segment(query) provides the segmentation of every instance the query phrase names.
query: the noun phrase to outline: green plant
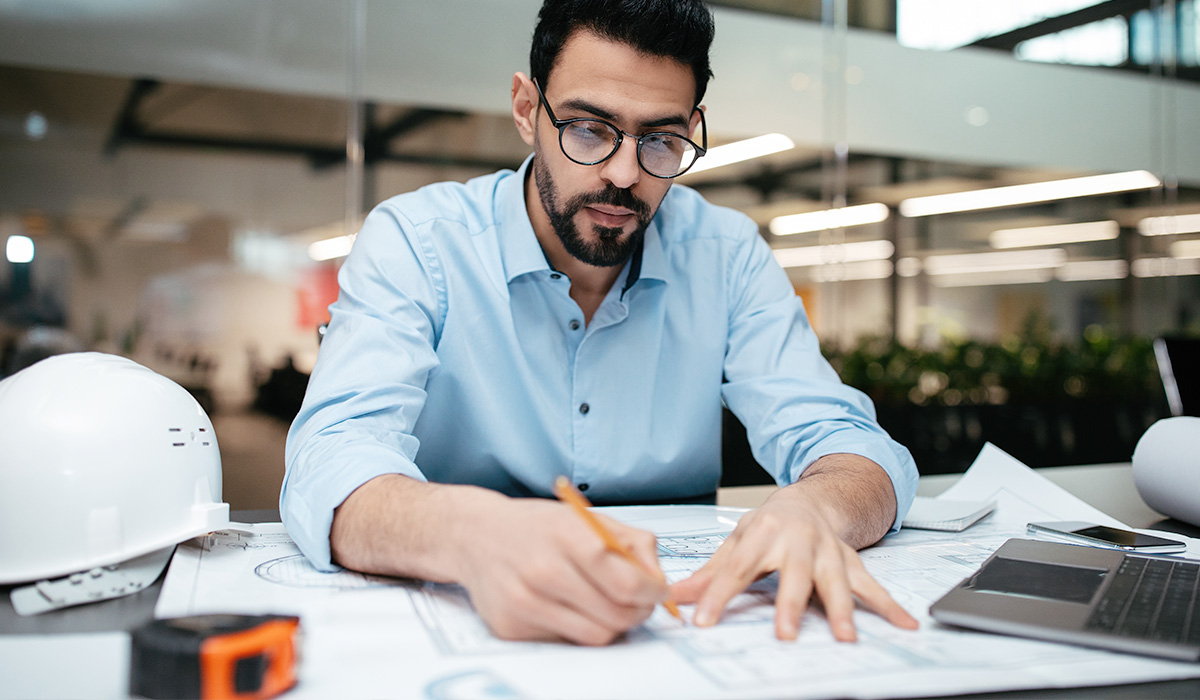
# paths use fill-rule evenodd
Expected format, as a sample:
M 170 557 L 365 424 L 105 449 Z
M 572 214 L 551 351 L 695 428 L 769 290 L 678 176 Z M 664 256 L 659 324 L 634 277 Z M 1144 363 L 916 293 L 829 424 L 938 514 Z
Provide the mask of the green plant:
M 888 338 L 866 337 L 846 351 L 833 347 L 824 348 L 827 357 L 845 382 L 867 393 L 877 404 L 892 406 L 911 404 L 922 405 L 1049 404 L 1080 400 L 1161 402 L 1163 394 L 1151 339 L 1131 336 L 1113 336 L 1096 327 L 1089 328 L 1077 342 L 1054 342 L 1044 324 L 1031 317 L 1022 333 L 999 343 L 974 340 L 945 340 L 936 348 L 926 349 L 906 346 Z

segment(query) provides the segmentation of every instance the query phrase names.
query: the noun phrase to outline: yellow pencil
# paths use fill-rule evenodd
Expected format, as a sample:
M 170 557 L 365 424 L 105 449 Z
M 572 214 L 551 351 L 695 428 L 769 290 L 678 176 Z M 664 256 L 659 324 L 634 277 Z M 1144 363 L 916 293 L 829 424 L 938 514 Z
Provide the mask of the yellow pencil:
M 570 506 L 601 538 L 609 550 L 619 554 L 651 576 L 666 584 L 666 577 L 660 569 L 652 569 L 634 555 L 631 549 L 619 541 L 589 509 L 591 504 L 567 477 L 559 476 L 555 483 L 554 490 L 558 499 Z M 669 613 L 681 621 L 684 619 L 672 597 L 668 592 L 668 596 L 662 603 Z

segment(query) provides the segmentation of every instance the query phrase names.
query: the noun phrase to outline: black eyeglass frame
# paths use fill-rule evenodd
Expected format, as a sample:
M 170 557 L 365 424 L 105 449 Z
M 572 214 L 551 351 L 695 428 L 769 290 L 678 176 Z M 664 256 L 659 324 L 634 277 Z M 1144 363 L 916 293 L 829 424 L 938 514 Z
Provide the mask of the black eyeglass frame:
M 620 148 L 626 135 L 637 141 L 636 153 L 639 167 L 650 176 L 660 179 L 673 179 L 687 173 L 707 151 L 707 131 L 704 113 L 698 106 L 693 108 L 693 112 L 699 112 L 703 146 L 699 145 L 687 137 L 674 132 L 664 131 L 649 132 L 640 136 L 626 132 L 607 120 L 595 117 L 582 117 L 559 120 L 555 116 L 536 78 L 533 82 L 552 125 L 558 130 L 560 150 L 571 161 L 584 166 L 596 165 L 610 159 Z M 567 153 L 562 141 L 565 130 L 571 124 L 585 121 L 602 123 L 617 133 L 617 138 L 610 153 L 601 159 L 589 162 L 577 160 Z M 652 137 L 665 135 L 685 141 L 695 149 L 697 155 L 687 167 L 674 175 L 666 176 L 656 174 L 648 170 L 642 161 L 641 147 L 644 141 Z

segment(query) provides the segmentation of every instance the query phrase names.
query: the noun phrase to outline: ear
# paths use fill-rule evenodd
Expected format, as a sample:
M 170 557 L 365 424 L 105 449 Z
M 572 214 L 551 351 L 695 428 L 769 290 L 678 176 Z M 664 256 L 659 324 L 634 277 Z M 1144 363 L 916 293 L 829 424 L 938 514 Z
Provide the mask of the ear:
M 539 104 L 536 88 L 530 78 L 523 73 L 519 72 L 514 74 L 512 85 L 512 113 L 517 130 L 527 145 L 533 146 L 536 128 L 536 121 Z

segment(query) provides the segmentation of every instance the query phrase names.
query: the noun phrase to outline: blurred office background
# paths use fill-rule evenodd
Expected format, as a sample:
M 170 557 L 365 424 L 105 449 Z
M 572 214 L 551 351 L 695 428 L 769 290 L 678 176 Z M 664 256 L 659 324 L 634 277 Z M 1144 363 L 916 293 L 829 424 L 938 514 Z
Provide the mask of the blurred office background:
M 679 181 L 754 218 L 794 282 L 841 376 L 875 397 L 884 426 L 913 450 L 923 473 L 962 471 L 987 439 L 1033 466 L 1125 461 L 1144 428 L 1169 411 L 1153 349 L 1154 338 L 1200 335 L 1200 7 L 1192 0 L 727 0 L 712 3 L 718 24 L 707 107 L 710 141 L 754 157 L 723 165 L 717 150 Z M 528 42 L 540 0 L 0 0 L 0 243 L 0 376 L 51 353 L 89 348 L 125 354 L 189 387 L 213 415 L 225 463 L 227 500 L 236 508 L 271 507 L 282 475 L 282 439 L 318 350 L 318 330 L 336 293 L 336 271 L 366 210 L 392 194 L 519 165 L 527 152 L 508 115 L 511 74 L 527 70 Z M 729 484 L 756 480 L 737 446 L 735 421 L 729 427 Z

